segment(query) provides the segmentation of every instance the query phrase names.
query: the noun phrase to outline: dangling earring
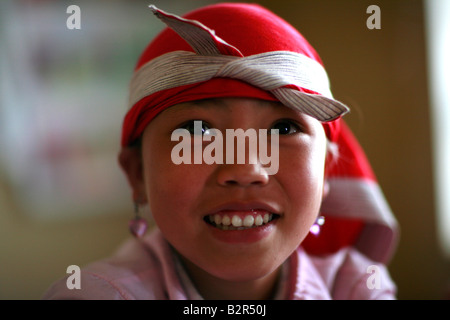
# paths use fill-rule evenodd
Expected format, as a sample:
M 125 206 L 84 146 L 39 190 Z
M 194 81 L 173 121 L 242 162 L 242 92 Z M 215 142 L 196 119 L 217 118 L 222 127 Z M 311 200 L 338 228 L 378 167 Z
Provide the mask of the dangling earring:
M 145 219 L 140 217 L 139 214 L 139 204 L 136 200 L 134 203 L 134 211 L 135 217 L 129 221 L 129 229 L 132 234 L 137 238 L 140 238 L 146 233 L 148 225 L 146 220 Z
M 313 234 L 317 236 L 318 235 L 319 235 L 321 227 L 325 222 L 325 217 L 323 216 L 318 216 L 314 224 L 311 226 L 310 231 Z

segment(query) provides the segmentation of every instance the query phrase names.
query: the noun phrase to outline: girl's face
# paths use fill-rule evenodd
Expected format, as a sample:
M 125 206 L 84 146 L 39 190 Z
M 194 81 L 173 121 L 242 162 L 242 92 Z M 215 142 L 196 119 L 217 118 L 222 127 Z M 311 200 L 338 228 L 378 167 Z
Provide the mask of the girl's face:
M 224 98 L 185 103 L 166 109 L 147 126 L 142 138 L 142 178 L 140 190 L 144 193 L 155 221 L 164 236 L 186 262 L 217 278 L 233 281 L 250 281 L 273 273 L 299 245 L 308 233 L 318 214 L 322 199 L 326 150 L 326 138 L 321 124 L 317 120 L 290 109 L 276 102 L 242 98 Z M 248 161 L 248 156 L 245 164 L 204 164 L 175 164 L 172 160 L 172 150 L 180 141 L 171 141 L 172 132 L 181 127 L 192 132 L 191 140 L 194 145 L 194 120 L 202 120 L 202 129 L 216 128 L 223 134 L 223 159 L 226 159 L 226 129 L 256 129 L 268 129 L 267 144 L 270 150 L 270 129 L 279 129 L 279 168 L 276 174 L 268 175 L 267 165 Z M 202 142 L 203 149 L 211 142 Z M 239 229 L 232 225 L 245 225 Z

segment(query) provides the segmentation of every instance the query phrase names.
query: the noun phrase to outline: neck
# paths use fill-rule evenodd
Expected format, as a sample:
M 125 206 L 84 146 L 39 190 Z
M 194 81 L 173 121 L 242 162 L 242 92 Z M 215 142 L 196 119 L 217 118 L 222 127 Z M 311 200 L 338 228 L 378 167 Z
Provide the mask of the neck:
M 186 259 L 180 257 L 187 272 L 190 278 L 194 284 L 197 290 L 204 299 L 211 300 L 265 300 L 272 299 L 276 291 L 280 276 L 281 271 L 281 267 L 278 268 L 271 273 L 260 278 L 246 281 L 231 281 L 222 279 L 214 276 L 208 273 Z

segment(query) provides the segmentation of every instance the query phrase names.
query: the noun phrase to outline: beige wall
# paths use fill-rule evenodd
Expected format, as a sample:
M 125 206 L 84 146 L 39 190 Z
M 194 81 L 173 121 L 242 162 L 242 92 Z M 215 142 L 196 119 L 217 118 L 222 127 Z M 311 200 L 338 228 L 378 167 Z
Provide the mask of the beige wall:
M 366 8 L 376 2 L 362 0 L 324 1 L 277 0 L 273 1 L 257 1 L 276 12 L 302 31 L 323 58 L 331 79 L 334 95 L 352 106 L 352 113 L 346 118 L 365 149 L 387 198 L 402 228 L 401 240 L 397 253 L 390 266 L 391 273 L 398 286 L 400 299 L 438 299 L 444 297 L 445 291 L 449 289 L 450 273 L 449 262 L 445 260 L 439 250 L 436 233 L 432 175 L 428 91 L 427 91 L 422 3 L 417 0 L 379 0 L 375 3 L 381 8 L 381 30 L 367 30 L 366 25 Z M 75 264 L 80 265 L 109 253 L 127 236 L 126 224 L 131 212 L 112 213 L 109 217 L 98 217 L 48 223 L 30 220 L 10 199 L 10 190 L 4 179 L 0 179 L 0 299 L 37 299 L 53 280 L 63 275 L 68 265 Z

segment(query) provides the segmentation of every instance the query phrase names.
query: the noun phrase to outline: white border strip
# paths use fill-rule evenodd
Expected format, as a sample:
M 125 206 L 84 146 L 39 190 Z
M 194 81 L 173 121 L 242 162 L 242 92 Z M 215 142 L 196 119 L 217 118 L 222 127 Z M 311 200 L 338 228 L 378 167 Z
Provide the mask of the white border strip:
M 321 121 L 330 121 L 342 115 L 348 111 L 347 107 L 333 98 L 329 88 L 329 81 L 325 69 L 316 61 L 298 53 L 285 51 L 279 51 L 263 53 L 246 57 L 240 57 L 225 55 L 200 55 L 186 51 L 173 51 L 160 56 L 146 63 L 134 73 L 130 85 L 130 93 L 129 108 L 143 98 L 157 92 L 182 86 L 207 81 L 213 78 L 230 78 L 240 80 L 267 91 L 271 92 L 289 107 L 299 110 Z M 320 95 L 307 94 L 293 89 L 284 87 L 289 85 L 293 85 L 319 93 Z
M 332 216 L 338 216 L 359 219 L 363 219 L 364 221 L 382 224 L 395 228 L 397 226 L 397 222 L 378 184 L 374 181 L 368 179 L 348 178 L 329 178 L 328 181 L 330 185 L 330 192 L 323 201 L 321 211 L 325 214 Z
M 396 248 L 399 237 L 399 229 L 398 224 L 378 184 L 374 181 L 368 179 L 348 178 L 329 178 L 330 192 L 324 200 L 322 204 L 321 212 L 326 216 L 331 216 L 347 218 L 362 219 L 366 224 L 355 246 L 370 258 L 376 261 L 387 263 L 390 259 Z

